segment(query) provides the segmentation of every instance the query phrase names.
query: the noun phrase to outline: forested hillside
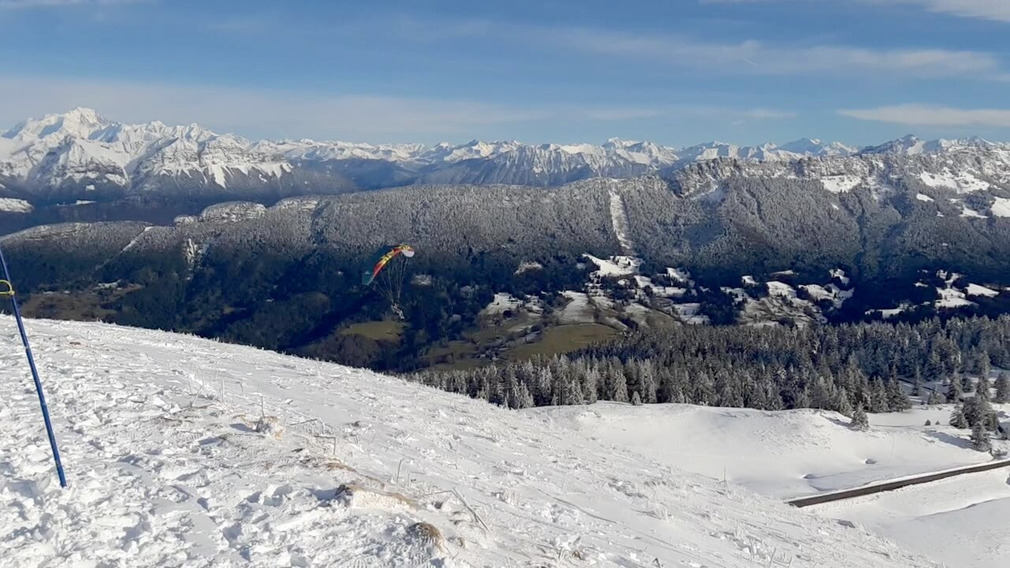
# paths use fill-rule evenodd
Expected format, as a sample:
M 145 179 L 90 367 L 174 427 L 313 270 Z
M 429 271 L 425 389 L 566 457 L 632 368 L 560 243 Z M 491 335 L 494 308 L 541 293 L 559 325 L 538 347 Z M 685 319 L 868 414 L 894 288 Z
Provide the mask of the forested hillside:
M 1003 217 L 1001 188 L 966 194 L 896 178 L 888 187 L 859 182 L 843 189 L 783 173 L 783 168 L 813 167 L 799 163 L 755 166 L 728 160 L 698 164 L 666 177 L 649 176 L 627 180 L 592 179 L 556 188 L 509 186 L 419 186 L 342 195 L 285 199 L 272 206 L 246 202 L 222 203 L 162 225 L 136 222 L 64 224 L 34 228 L 2 238 L 30 315 L 114 321 L 124 324 L 181 331 L 352 364 L 396 371 L 481 365 L 503 357 L 516 360 L 571 351 L 641 329 L 662 329 L 687 323 L 730 324 L 782 323 L 803 325 L 877 320 L 906 321 L 1009 313 L 1010 220 Z M 387 300 L 360 282 L 366 261 L 384 246 L 407 242 L 417 249 L 406 276 L 402 321 L 393 317 Z

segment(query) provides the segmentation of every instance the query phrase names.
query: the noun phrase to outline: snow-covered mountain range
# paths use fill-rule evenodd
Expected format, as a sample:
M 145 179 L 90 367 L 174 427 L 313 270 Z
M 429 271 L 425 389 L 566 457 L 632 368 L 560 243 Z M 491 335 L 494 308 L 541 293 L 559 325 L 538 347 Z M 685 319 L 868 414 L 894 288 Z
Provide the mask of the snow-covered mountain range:
M 804 139 L 780 145 L 741 146 L 716 141 L 680 149 L 651 143 L 612 139 L 600 145 L 525 144 L 514 141 L 473 141 L 463 144 L 370 144 L 306 140 L 253 141 L 231 134 L 219 134 L 196 125 L 169 126 L 160 122 L 124 124 L 105 118 L 92 109 L 78 108 L 67 112 L 24 121 L 0 135 L 0 196 L 38 202 L 115 199 L 133 195 L 167 197 L 282 197 L 312 193 L 332 193 L 423 183 L 495 183 L 550 186 L 592 177 L 626 178 L 656 172 L 676 171 L 692 164 L 728 158 L 756 163 L 790 164 L 827 163 L 826 169 L 861 170 L 864 164 L 885 157 L 907 159 L 942 156 L 964 156 L 967 163 L 997 158 L 999 170 L 1010 166 L 1010 146 L 978 139 L 923 141 L 910 136 L 878 146 L 857 149 L 843 144 Z

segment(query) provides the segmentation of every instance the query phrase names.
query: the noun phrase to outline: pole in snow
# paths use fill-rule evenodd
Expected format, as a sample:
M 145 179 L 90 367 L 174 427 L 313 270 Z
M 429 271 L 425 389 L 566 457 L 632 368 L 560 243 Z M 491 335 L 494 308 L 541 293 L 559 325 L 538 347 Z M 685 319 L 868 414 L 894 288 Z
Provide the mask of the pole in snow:
M 61 487 L 65 488 L 67 484 L 59 454 L 56 439 L 52 427 L 49 412 L 45 399 L 42 386 L 24 326 L 6 262 L 1 249 L 0 251 L 0 264 L 2 264 L 4 280 L 0 284 L 6 285 L 6 289 L 0 289 L 0 296 L 7 296 L 11 299 L 13 310 L 27 357 L 40 403 Z

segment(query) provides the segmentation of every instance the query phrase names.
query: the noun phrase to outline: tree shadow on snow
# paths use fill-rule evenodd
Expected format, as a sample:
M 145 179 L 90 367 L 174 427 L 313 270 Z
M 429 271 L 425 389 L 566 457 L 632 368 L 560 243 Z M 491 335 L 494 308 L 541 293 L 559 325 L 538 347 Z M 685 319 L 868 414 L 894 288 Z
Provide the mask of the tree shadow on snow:
M 826 420 L 836 425 L 841 426 L 848 428 L 850 427 L 850 422 L 833 417 L 829 416 L 823 416 Z
M 926 431 L 926 435 L 947 443 L 966 449 L 971 447 L 971 441 L 964 437 L 957 437 L 945 432 L 935 431 Z

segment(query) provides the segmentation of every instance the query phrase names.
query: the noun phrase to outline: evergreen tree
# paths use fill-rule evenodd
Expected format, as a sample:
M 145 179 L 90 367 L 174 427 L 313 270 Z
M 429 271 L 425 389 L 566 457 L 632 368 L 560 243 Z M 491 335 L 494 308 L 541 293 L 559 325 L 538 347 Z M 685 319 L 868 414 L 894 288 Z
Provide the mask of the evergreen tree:
M 985 429 L 981 423 L 976 423 L 972 428 L 972 433 L 971 437 L 972 443 L 972 447 L 976 450 L 983 452 L 990 452 L 992 447 L 989 432 Z
M 513 408 L 521 409 L 534 407 L 534 400 L 525 383 L 520 383 L 516 389 L 517 395 L 515 405 Z
M 627 388 L 627 382 L 622 370 L 617 370 L 613 377 L 613 384 L 614 390 L 611 396 L 612 400 L 616 402 L 628 402 L 629 398 Z
M 638 362 L 638 373 L 639 385 L 641 389 L 643 402 L 651 404 L 657 402 L 657 382 L 654 369 L 654 365 L 651 359 Z
M 638 391 L 636 390 L 633 394 L 631 401 L 631 405 L 637 406 L 642 405 L 642 400 L 640 396 Z
M 992 396 L 990 383 L 986 375 L 980 375 L 976 387 L 976 397 L 989 401 Z
M 598 399 L 598 390 L 601 382 L 600 373 L 595 365 L 586 368 L 582 376 L 582 393 L 585 399 L 585 403 L 590 404 L 596 403 Z
M 994 402 L 1001 403 L 1005 403 L 1010 402 L 1010 380 L 1005 372 L 1000 372 L 995 384 L 995 391 Z
M 932 405 L 937 405 L 945 403 L 945 397 L 941 395 L 935 389 L 931 389 L 931 392 L 927 400 L 927 404 Z
M 966 374 L 957 373 L 955 376 L 955 381 L 959 380 L 961 387 L 963 393 L 971 393 L 973 390 L 973 385 L 969 376 Z
M 911 395 L 917 397 L 921 396 L 922 392 L 921 381 L 921 370 L 917 365 L 914 372 L 913 385 L 911 391 Z
M 991 370 L 991 361 L 988 352 L 983 351 L 978 357 L 977 369 L 980 377 L 983 377 L 988 380 Z
M 946 394 L 947 402 L 950 403 L 958 402 L 960 400 L 964 393 L 961 380 L 954 376 L 949 382 L 948 389 Z
M 956 428 L 968 428 L 969 424 L 964 414 L 964 410 L 961 404 L 958 404 L 952 412 L 949 423 L 952 426 Z
M 995 418 L 995 414 L 988 400 L 978 396 L 966 399 L 963 405 L 963 413 L 968 425 L 972 427 L 977 424 L 981 424 L 983 428 L 992 429 Z
M 844 387 L 840 387 L 836 392 L 835 397 L 835 401 L 833 404 L 834 410 L 845 416 L 851 417 L 853 411 L 853 407 L 849 399 L 849 397 Z
M 888 403 L 891 411 L 902 411 L 910 409 L 912 405 L 911 401 L 901 388 L 897 380 L 892 379 L 888 381 L 887 388 Z
M 861 405 L 855 408 L 850 424 L 850 428 L 861 431 L 865 431 L 869 429 L 869 423 L 867 414 Z
M 874 413 L 883 413 L 890 411 L 889 397 L 883 382 L 878 378 L 874 378 L 871 384 L 870 399 L 870 410 Z

